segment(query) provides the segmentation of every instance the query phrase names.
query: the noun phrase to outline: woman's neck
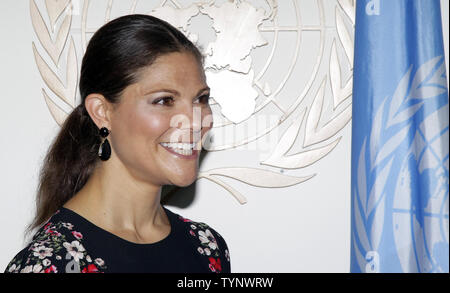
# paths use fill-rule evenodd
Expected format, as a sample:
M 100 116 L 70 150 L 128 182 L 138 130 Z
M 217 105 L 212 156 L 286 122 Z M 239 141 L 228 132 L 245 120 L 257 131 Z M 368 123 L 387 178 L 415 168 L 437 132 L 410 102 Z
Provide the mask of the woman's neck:
M 107 165 L 103 163 L 92 173 L 89 179 L 80 191 L 63 206 L 67 208 L 71 209 L 101 228 L 133 242 L 146 243 L 157 241 L 167 235 L 170 230 L 170 223 L 160 203 L 161 195 L 161 186 L 152 186 L 146 182 L 138 181 L 122 168 L 114 168 L 113 161 Z

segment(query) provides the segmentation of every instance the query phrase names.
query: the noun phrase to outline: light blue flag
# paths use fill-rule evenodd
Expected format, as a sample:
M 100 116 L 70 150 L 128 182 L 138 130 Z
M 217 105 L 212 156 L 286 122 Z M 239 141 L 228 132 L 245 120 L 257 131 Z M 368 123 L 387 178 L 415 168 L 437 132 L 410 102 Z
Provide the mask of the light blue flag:
M 447 83 L 439 0 L 358 0 L 356 6 L 352 139 L 352 197 L 351 272 L 449 272 L 449 112 Z

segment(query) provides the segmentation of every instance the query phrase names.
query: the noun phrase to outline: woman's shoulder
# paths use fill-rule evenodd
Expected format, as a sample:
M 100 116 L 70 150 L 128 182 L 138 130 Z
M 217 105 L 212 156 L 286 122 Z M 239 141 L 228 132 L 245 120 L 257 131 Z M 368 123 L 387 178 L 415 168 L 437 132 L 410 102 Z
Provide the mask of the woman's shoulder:
M 185 227 L 185 231 L 197 247 L 197 252 L 202 255 L 208 257 L 210 264 L 210 269 L 213 271 L 230 272 L 230 254 L 228 246 L 225 240 L 219 232 L 208 224 L 204 222 L 192 220 L 178 214 L 168 211 L 176 216 L 177 220 Z
M 37 230 L 33 236 L 31 241 L 18 253 L 14 257 L 6 267 L 5 273 L 57 273 L 90 271 L 99 271 L 103 268 L 105 268 L 103 260 L 99 259 L 92 260 L 83 245 L 83 234 L 65 215 L 61 210 L 58 210 L 48 221 Z

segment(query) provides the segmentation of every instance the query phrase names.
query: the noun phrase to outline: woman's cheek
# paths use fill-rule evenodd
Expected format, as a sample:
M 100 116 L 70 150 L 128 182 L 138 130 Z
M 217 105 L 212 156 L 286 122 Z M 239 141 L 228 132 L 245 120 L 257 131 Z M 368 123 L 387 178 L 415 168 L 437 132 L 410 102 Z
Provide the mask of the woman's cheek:
M 148 134 L 157 138 L 162 135 L 163 135 L 163 133 L 169 129 L 169 123 L 170 119 L 169 115 L 163 115 L 160 113 L 150 113 L 145 116 L 141 119 L 142 123 L 142 127 L 145 131 Z

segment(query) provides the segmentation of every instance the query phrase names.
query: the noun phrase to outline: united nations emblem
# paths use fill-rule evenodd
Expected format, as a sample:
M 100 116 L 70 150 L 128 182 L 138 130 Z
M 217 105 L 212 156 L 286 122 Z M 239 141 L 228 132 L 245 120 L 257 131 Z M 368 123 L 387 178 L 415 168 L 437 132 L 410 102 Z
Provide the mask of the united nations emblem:
M 33 45 L 35 60 L 45 84 L 42 92 L 51 114 L 60 126 L 76 104 L 79 63 L 90 37 L 101 25 L 117 16 L 135 13 L 145 13 L 164 19 L 182 31 L 188 38 L 202 47 L 206 57 L 205 70 L 213 99 L 211 105 L 214 118 L 214 127 L 210 132 L 210 141 L 207 150 L 213 152 L 238 150 L 244 148 L 260 151 L 259 164 L 264 167 L 228 166 L 200 171 L 198 178 L 207 179 L 223 187 L 242 204 L 247 201 L 244 195 L 221 179 L 225 176 L 256 187 L 269 188 L 280 188 L 299 184 L 315 176 L 308 168 L 327 156 L 341 141 L 340 133 L 351 119 L 351 104 L 353 53 L 353 34 L 355 19 L 355 3 L 351 0 L 326 1 L 320 0 L 312 2 L 266 0 L 244 1 L 181 1 L 157 1 L 67 0 L 30 0 L 32 23 L 38 39 Z M 284 170 L 304 170 L 305 174 L 301 176 L 286 175 Z M 97 18 L 100 11 L 104 18 Z M 332 16 L 324 11 L 333 11 Z

